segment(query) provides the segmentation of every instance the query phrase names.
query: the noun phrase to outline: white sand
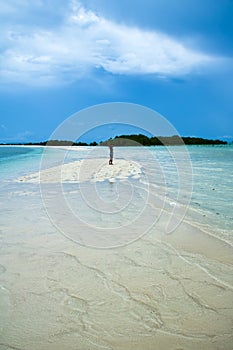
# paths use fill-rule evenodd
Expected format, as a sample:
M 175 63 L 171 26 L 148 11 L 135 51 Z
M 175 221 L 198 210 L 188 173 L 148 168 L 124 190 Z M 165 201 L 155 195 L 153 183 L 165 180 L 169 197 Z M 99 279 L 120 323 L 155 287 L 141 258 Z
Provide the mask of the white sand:
M 45 214 L 38 215 L 39 207 L 28 206 L 28 215 L 25 219 L 24 209 L 28 202 L 26 197 L 14 214 L 17 219 L 17 230 L 4 235 L 2 244 L 4 248 L 0 261 L 2 267 L 0 296 L 2 300 L 0 330 L 0 349 L 51 350 L 97 350 L 101 349 L 112 350 L 182 350 L 209 350 L 232 350 L 232 324 L 233 292 L 230 282 L 232 278 L 232 252 L 217 241 L 205 235 L 200 231 L 191 232 L 185 222 L 174 235 L 167 236 L 154 232 L 128 246 L 113 250 L 101 250 L 82 247 L 67 239 L 51 228 Z
M 107 159 L 87 159 L 83 160 L 77 161 L 67 164 L 64 164 L 21 177 L 16 180 L 22 182 L 38 183 L 39 181 L 43 183 L 50 183 L 67 182 L 73 183 L 78 182 L 91 181 L 95 182 L 108 180 L 109 182 L 113 182 L 118 179 L 119 180 L 126 179 L 130 177 L 137 179 L 141 177 L 142 171 L 140 164 L 134 161 L 127 161 L 123 159 L 115 159 L 113 165 L 109 165 Z
M 232 246 L 211 234 L 210 229 L 199 227 L 185 218 L 173 234 L 168 235 L 164 234 L 169 217 L 169 211 L 164 210 L 155 226 L 145 235 L 131 244 L 114 249 L 93 249 L 82 246 L 62 235 L 60 231 L 53 227 L 40 201 L 40 192 L 29 192 L 26 186 L 19 186 L 18 192 L 8 193 L 8 201 L 0 201 L 0 207 L 4 220 L 4 225 L 0 231 L 1 248 L 0 261 L 0 349 L 49 350 L 104 350 L 182 350 L 232 350 L 233 298 L 233 261 Z M 111 181 L 144 176 L 142 169 L 137 162 L 116 159 L 113 166 L 109 166 L 107 159 L 89 159 L 47 169 L 41 172 L 22 177 L 17 181 L 33 183 L 41 181 L 45 183 L 97 181 Z M 156 187 L 154 196 L 147 202 L 150 209 L 144 210 L 140 224 L 140 230 L 151 212 L 156 217 L 158 188 Z M 55 191 L 54 200 L 57 204 L 57 213 L 63 225 L 70 224 L 65 212 L 64 201 L 60 203 Z M 70 192 L 72 208 L 82 215 L 82 201 L 78 201 L 79 188 L 76 197 Z M 98 202 L 101 213 L 95 212 L 95 218 L 100 219 L 107 228 L 108 222 L 102 208 Z M 84 236 L 88 233 L 88 225 L 84 223 L 74 228 Z M 124 217 L 127 211 L 120 210 L 120 224 L 124 225 Z M 125 236 L 130 237 L 129 227 L 125 226 Z M 170 208 L 176 207 L 178 203 L 170 202 Z M 112 190 L 118 186 L 102 186 Z M 92 216 L 84 218 L 91 224 Z M 142 197 L 137 203 L 144 205 Z M 113 221 L 117 215 L 109 215 Z M 136 201 L 132 195 L 132 204 Z M 95 196 L 91 191 L 90 197 Z

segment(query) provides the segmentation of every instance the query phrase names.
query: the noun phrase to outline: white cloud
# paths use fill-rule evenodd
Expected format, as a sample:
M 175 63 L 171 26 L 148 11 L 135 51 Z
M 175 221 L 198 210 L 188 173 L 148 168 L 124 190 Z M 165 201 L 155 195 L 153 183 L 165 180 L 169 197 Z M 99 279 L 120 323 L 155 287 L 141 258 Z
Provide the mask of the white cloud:
M 7 130 L 7 127 L 3 124 L 1 124 L 0 127 L 0 134 L 1 136 L 6 134 Z
M 16 136 L 15 139 L 19 140 L 20 141 L 25 141 L 29 138 L 34 135 L 34 133 L 28 130 L 24 130 L 26 131 L 19 132 Z
M 37 28 L 17 26 L 5 27 L 1 41 L 3 48 L 0 63 L 0 77 L 2 82 L 6 83 L 16 82 L 24 84 L 42 85 L 74 81 L 85 76 L 99 68 L 113 74 L 137 75 L 150 74 L 161 76 L 180 76 L 188 73 L 214 61 L 215 59 L 202 52 L 198 52 L 187 47 L 173 38 L 158 32 L 145 30 L 116 23 L 99 16 L 92 11 L 85 9 L 79 2 L 71 1 L 68 12 L 64 16 L 64 21 L 58 26 L 48 30 L 42 27 Z
M 220 136 L 220 138 L 227 139 L 233 139 L 233 135 L 223 135 L 225 136 Z
M 34 136 L 34 132 L 27 130 L 22 131 L 17 133 L 18 134 L 13 135 L 7 132 L 8 130 L 4 125 L 0 125 L 0 141 L 1 143 L 20 142 L 26 142 L 31 139 L 32 136 Z M 1 128 L 3 132 L 1 132 Z

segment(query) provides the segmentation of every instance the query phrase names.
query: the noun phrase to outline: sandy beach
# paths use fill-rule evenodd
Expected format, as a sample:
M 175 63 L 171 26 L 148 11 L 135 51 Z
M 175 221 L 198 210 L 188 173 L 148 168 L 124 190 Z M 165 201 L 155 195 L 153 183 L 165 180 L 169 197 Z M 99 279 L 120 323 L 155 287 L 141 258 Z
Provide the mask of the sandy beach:
M 139 162 L 116 159 L 113 166 L 109 166 L 105 160 L 99 158 L 73 162 L 16 178 L 11 192 L 7 192 L 7 204 L 1 203 L 1 209 L 4 216 L 4 227 L 0 234 L 1 244 L 0 267 L 0 307 L 1 311 L 0 332 L 1 336 L 0 349 L 41 350 L 62 350 L 68 348 L 72 350 L 95 350 L 99 349 L 122 350 L 186 349 L 191 350 L 201 349 L 206 350 L 232 349 L 233 303 L 233 291 L 232 278 L 233 272 L 232 243 L 223 239 L 206 226 L 197 225 L 198 215 L 192 220 L 190 210 L 175 231 L 170 234 L 165 233 L 174 205 L 167 199 L 161 200 L 162 190 L 155 187 L 149 188 L 151 194 L 148 198 L 142 196 L 142 189 L 138 186 L 144 175 L 143 168 Z M 144 227 L 150 217 L 156 216 L 155 224 L 141 237 L 113 249 L 88 248 L 92 224 L 92 212 L 86 217 L 87 207 L 83 207 L 83 198 L 78 196 L 82 185 L 88 189 L 98 185 L 103 201 L 107 200 L 107 206 L 95 207 L 96 231 L 100 232 L 98 239 L 106 239 L 106 233 L 120 231 L 119 225 L 123 225 L 126 238 L 132 238 L 136 231 L 136 226 Z M 61 182 L 64 186 L 66 197 L 75 213 L 86 216 L 75 227 L 76 237 L 84 240 L 84 246 L 70 239 L 51 223 L 49 215 L 54 213 L 43 206 L 39 189 L 39 180 L 44 185 L 50 199 L 54 196 L 52 204 L 56 201 L 55 211 L 66 228 L 73 223 L 70 217 L 66 220 L 66 210 L 56 193 L 57 184 Z M 128 189 L 136 184 L 138 192 L 130 200 L 139 207 L 125 205 L 125 209 L 110 213 L 111 221 L 107 221 L 109 213 L 103 213 L 116 196 L 121 199 L 121 191 L 127 197 Z M 142 210 L 142 214 L 134 227 L 130 216 L 125 217 L 125 211 Z M 94 196 L 89 190 L 83 193 L 94 203 Z M 12 211 L 18 228 L 12 229 Z M 111 197 L 104 197 L 105 192 Z M 99 197 L 98 205 L 102 204 Z
M 30 217 L 25 232 L 25 223 L 19 209 L 17 213 L 18 232 L 8 238 L 1 236 L 5 248 L 1 260 L 1 283 L 5 287 L 0 289 L 2 305 L 1 330 L 1 349 L 33 349 L 37 350 L 76 349 L 151 349 L 225 349 L 230 350 L 232 346 L 232 310 L 233 306 L 232 269 L 232 247 L 207 235 L 184 222 L 174 234 L 167 236 L 162 234 L 159 227 L 154 231 L 130 245 L 113 250 L 100 250 L 81 247 L 67 239 L 52 228 L 42 209 L 40 216 L 35 223 L 34 207 L 28 209 Z M 28 201 L 25 195 L 23 201 Z
M 62 182 L 73 183 L 85 182 L 86 181 L 99 182 L 107 180 L 110 182 L 113 182 L 117 180 L 126 179 L 129 177 L 136 179 L 140 178 L 142 171 L 140 164 L 136 162 L 132 161 L 129 162 L 123 159 L 118 159 L 114 161 L 113 165 L 109 166 L 105 159 L 87 159 L 83 160 L 77 161 L 71 163 L 59 165 L 39 172 L 20 177 L 17 181 L 24 182 L 37 183 L 41 182 L 44 183 L 58 183 Z

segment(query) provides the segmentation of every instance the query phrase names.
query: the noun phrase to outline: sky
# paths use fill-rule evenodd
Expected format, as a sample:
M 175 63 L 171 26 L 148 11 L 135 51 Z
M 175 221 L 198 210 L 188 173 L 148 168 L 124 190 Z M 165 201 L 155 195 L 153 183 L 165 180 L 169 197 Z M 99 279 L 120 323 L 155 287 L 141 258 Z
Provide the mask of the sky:
M 48 140 L 59 125 L 76 113 L 92 106 L 114 102 L 137 104 L 156 111 L 168 121 L 180 135 L 233 140 L 233 0 L 79 0 L 1 0 L 0 7 L 0 119 L 0 143 L 23 142 L 35 142 Z M 136 118 L 148 118 L 145 116 L 136 116 L 131 118 L 131 127 L 123 123 L 121 127 L 96 128 L 82 135 L 78 139 L 87 142 L 104 140 L 117 134 L 135 132 L 134 123 L 138 124 Z M 101 114 L 97 120 L 101 126 Z M 152 117 L 146 124 L 154 122 Z M 143 130 L 143 121 L 139 122 Z

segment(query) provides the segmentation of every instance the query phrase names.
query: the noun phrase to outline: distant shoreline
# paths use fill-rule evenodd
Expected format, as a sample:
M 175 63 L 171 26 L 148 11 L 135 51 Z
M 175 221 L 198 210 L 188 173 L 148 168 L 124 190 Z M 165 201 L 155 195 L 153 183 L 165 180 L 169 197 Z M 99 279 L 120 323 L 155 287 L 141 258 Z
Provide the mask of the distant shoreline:
M 193 145 L 224 145 L 231 144 L 226 141 L 215 139 L 208 139 L 197 137 L 181 137 L 177 135 L 171 136 L 164 136 L 152 137 L 150 138 L 142 134 L 138 135 L 134 134 L 132 135 L 125 135 L 117 136 L 113 139 L 111 138 L 105 141 L 102 141 L 98 143 L 95 141 L 89 143 L 83 142 L 77 142 L 62 140 L 49 140 L 41 142 L 15 143 L 0 143 L 0 146 L 40 146 L 38 147 L 47 146 L 56 146 L 60 147 L 74 146 L 109 146 L 110 144 L 114 146 L 170 146 Z

